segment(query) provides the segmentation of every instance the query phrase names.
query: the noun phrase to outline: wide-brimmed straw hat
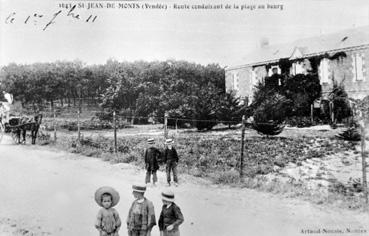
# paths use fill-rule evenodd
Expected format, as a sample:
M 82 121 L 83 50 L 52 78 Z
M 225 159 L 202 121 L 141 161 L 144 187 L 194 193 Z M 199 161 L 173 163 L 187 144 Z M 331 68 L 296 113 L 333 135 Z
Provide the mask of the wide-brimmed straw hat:
M 167 191 L 163 191 L 161 195 L 162 195 L 162 199 L 170 202 L 174 202 L 175 198 L 175 196 L 173 192 L 169 190 L 165 190 Z
M 116 206 L 120 199 L 119 193 L 113 188 L 108 186 L 103 186 L 96 190 L 95 195 L 95 200 L 98 205 L 103 207 L 102 202 L 102 195 L 106 193 L 110 194 L 112 197 L 112 203 L 111 207 Z
M 166 144 L 172 144 L 173 142 L 173 140 L 171 139 L 166 139 Z
M 134 192 L 138 192 L 143 193 L 146 191 L 146 185 L 140 184 L 134 184 L 133 186 L 132 184 L 132 189 Z
M 147 140 L 147 143 L 150 144 L 155 144 L 155 140 L 151 138 Z

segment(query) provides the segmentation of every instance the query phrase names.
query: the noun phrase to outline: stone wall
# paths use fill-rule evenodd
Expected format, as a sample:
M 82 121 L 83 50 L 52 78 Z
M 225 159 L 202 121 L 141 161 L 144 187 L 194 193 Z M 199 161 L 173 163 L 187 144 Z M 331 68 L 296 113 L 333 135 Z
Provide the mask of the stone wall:
M 228 70 L 225 75 L 226 83 L 226 92 L 234 91 L 238 97 L 242 99 L 247 98 L 250 103 L 253 97 L 254 87 L 257 83 L 257 81 L 262 81 L 267 74 L 267 70 L 266 70 L 265 66 L 254 67 L 254 71 L 257 78 L 252 79 L 252 67 L 245 67 L 237 69 Z
M 346 56 L 342 56 L 329 60 L 328 79 L 329 82 L 325 83 L 321 83 L 322 87 L 322 97 L 326 98 L 328 94 L 332 89 L 333 85 L 333 81 L 335 81 L 339 84 L 343 84 L 343 85 L 350 98 L 361 99 L 369 95 L 369 69 L 368 71 L 369 63 L 369 49 L 363 49 L 354 51 L 346 52 Z M 254 88 L 258 81 L 262 81 L 266 77 L 268 73 L 265 65 L 252 68 L 251 66 L 237 69 L 234 69 L 226 71 L 226 91 L 229 92 L 233 89 L 235 91 L 237 96 L 243 98 L 247 97 L 251 101 L 253 96 Z M 363 80 L 356 80 L 354 68 L 354 56 L 358 53 L 361 55 L 363 67 Z M 252 79 L 252 70 L 254 70 L 255 76 L 257 78 Z M 236 77 L 236 88 L 234 87 L 235 79 Z
M 335 59 L 329 61 L 329 78 L 331 82 L 327 84 L 322 84 L 322 88 L 323 96 L 327 94 L 331 90 L 333 85 L 333 81 L 335 81 L 339 84 L 342 84 L 350 98 L 361 99 L 369 95 L 369 79 L 367 70 L 369 63 L 369 48 L 361 50 L 346 52 L 346 56 Z M 363 63 L 363 79 L 359 81 L 355 79 L 356 77 L 354 69 L 354 56 L 358 53 L 361 55 Z

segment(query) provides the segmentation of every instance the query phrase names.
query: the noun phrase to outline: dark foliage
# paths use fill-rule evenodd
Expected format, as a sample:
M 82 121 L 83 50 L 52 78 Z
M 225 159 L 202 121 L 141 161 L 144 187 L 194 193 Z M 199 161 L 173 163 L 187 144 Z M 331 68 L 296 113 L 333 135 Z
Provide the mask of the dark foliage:
M 288 106 L 289 102 L 285 97 L 277 93 L 268 98 L 257 107 L 254 113 L 254 122 L 253 126 L 256 131 L 262 134 L 269 135 L 276 135 L 282 132 L 284 125 L 282 125 L 286 117 L 286 111 L 287 111 L 286 107 Z
M 357 129 L 358 128 L 352 127 L 347 129 L 341 133 L 336 136 L 339 138 L 348 141 L 359 141 L 361 140 L 361 136 Z
M 253 124 L 253 128 L 260 134 L 270 136 L 270 135 L 272 136 L 280 134 L 283 130 L 284 129 L 284 125 L 277 122 L 269 121 L 271 122 L 265 122 L 261 123 L 255 122 Z
M 295 116 L 291 117 L 288 117 L 286 120 L 286 124 L 288 124 L 288 125 L 301 128 L 302 127 L 309 127 L 313 125 L 310 117 L 302 116 Z M 315 122 L 318 122 L 316 116 L 315 118 Z
M 349 102 L 348 96 L 343 86 L 336 83 L 334 83 L 333 86 L 332 90 L 330 93 L 329 98 L 331 102 L 333 102 L 334 109 L 333 110 L 335 119 L 339 122 L 340 122 L 345 118 L 349 117 L 353 115 Z
M 242 119 L 242 113 L 244 113 L 244 106 L 240 105 L 240 99 L 236 97 L 234 93 L 227 93 L 222 96 L 221 97 L 220 103 L 218 106 L 217 114 L 217 118 L 222 121 L 231 121 L 229 122 L 222 122 L 225 124 L 229 126 L 239 123 Z
M 292 101 L 291 111 L 288 116 L 310 116 L 310 106 L 316 99 L 320 97 L 321 93 L 321 88 L 319 79 L 317 75 L 307 74 L 309 75 L 298 74 L 294 76 L 286 79 L 283 89 L 281 91 L 286 97 Z

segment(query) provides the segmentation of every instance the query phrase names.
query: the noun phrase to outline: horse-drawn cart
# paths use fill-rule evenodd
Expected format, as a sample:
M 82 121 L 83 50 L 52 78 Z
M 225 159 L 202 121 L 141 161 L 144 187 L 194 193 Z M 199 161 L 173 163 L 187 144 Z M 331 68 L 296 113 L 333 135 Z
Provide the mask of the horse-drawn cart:
M 0 119 L 0 133 L 1 131 L 0 138 L 2 138 L 4 134 L 5 133 L 10 133 L 16 143 L 25 143 L 26 141 L 26 132 L 31 130 L 32 144 L 35 144 L 36 139 L 37 135 L 42 119 L 42 115 L 38 114 L 31 118 L 27 117 L 10 117 L 7 123 L 1 116 Z M 21 138 L 21 134 L 22 136 L 22 141 Z

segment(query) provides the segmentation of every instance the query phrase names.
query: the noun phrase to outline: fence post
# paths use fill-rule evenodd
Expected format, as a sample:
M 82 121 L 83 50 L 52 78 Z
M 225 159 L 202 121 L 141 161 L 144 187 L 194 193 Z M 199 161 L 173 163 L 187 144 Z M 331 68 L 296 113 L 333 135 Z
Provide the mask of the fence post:
M 311 122 L 314 126 L 314 119 L 313 115 L 314 111 L 314 106 L 315 105 L 311 104 Z
M 54 120 L 53 118 L 54 133 L 54 142 L 58 141 L 57 140 L 56 127 L 56 113 L 54 108 L 53 111 L 53 116 Z
M 368 189 L 367 184 L 366 167 L 367 165 L 366 160 L 366 151 L 365 138 L 366 134 L 365 127 L 365 120 L 361 126 L 361 146 L 362 164 L 362 184 L 365 200 L 366 204 L 368 204 Z
M 332 113 L 331 114 L 332 124 L 335 124 L 335 120 L 334 111 L 334 104 L 332 101 Z
M 175 123 L 176 132 L 176 136 L 178 136 L 178 119 L 176 119 L 176 125 Z
M 168 114 L 169 113 L 165 112 L 164 117 L 164 139 L 166 140 L 168 136 L 167 122 L 168 118 Z
M 117 112 L 113 111 L 113 120 L 114 136 L 114 152 L 117 153 L 117 135 L 116 120 L 116 113 Z
M 243 170 L 244 148 L 244 144 L 245 128 L 245 115 L 243 115 L 242 118 L 242 125 L 241 142 L 241 149 L 240 166 L 240 179 L 242 182 L 243 174 Z
M 80 110 L 78 110 L 77 115 L 78 113 L 77 118 L 77 122 L 78 136 L 78 142 L 80 142 L 80 135 L 81 137 L 80 130 Z

